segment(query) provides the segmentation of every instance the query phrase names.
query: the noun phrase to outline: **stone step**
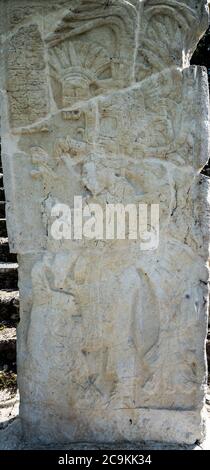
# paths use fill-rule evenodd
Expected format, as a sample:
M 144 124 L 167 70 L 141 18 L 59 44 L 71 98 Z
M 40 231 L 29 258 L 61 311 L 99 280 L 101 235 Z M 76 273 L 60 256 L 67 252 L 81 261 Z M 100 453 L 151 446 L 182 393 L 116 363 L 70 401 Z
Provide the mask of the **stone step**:
M 5 218 L 5 202 L 0 202 L 0 219 L 3 218 Z
M 6 238 L 7 236 L 7 232 L 6 219 L 4 218 L 0 218 L 0 235 L 2 238 Z
M 0 331 L 0 368 L 2 369 L 3 366 L 6 365 L 13 363 L 15 364 L 16 362 L 16 329 L 17 328 L 14 327 L 10 328 L 1 328 Z
M 16 366 L 14 369 L 14 365 L 6 365 L 6 369 L 4 365 L 0 371 L 0 400 L 1 404 L 0 413 L 0 428 L 2 427 L 3 423 L 18 415 L 18 409 L 19 401 L 17 391 L 17 381 Z
M 0 201 L 5 201 L 5 197 L 4 188 L 2 187 L 0 187 Z
M 12 289 L 17 290 L 18 286 L 18 264 L 16 263 L 0 263 L 0 290 L 7 290 L 9 289 L 14 290 Z
M 17 291 L 5 291 L 1 290 L 0 293 L 0 324 L 10 326 L 16 326 L 19 320 L 19 292 Z
M 4 262 L 9 263 L 17 263 L 17 255 L 12 253 L 10 253 L 9 248 L 8 238 L 7 237 L 5 238 L 0 238 L 0 263 Z

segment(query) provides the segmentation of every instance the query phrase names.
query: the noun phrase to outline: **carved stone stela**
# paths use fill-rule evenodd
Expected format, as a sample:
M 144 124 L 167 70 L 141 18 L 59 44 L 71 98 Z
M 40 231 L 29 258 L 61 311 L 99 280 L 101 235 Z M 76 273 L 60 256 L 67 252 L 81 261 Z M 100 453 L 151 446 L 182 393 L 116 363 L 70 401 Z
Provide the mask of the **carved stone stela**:
M 7 221 L 11 251 L 19 254 L 19 282 L 21 305 L 21 320 L 18 329 L 18 379 L 20 394 L 20 417 L 25 435 L 45 442 L 151 440 L 184 443 L 192 443 L 203 438 L 205 430 L 204 401 L 206 381 L 205 347 L 208 301 L 208 256 L 209 232 L 208 179 L 199 173 L 208 159 L 208 87 L 206 70 L 189 65 L 191 55 L 208 25 L 208 2 L 204 0 L 109 0 L 28 0 L 1 0 L 2 66 L 0 71 L 1 87 L 2 144 L 7 206 Z M 137 240 L 98 241 L 92 240 L 67 240 L 55 241 L 51 235 L 51 209 L 56 202 L 73 206 L 74 196 L 82 195 L 85 204 L 160 204 L 160 241 L 157 250 L 142 251 Z

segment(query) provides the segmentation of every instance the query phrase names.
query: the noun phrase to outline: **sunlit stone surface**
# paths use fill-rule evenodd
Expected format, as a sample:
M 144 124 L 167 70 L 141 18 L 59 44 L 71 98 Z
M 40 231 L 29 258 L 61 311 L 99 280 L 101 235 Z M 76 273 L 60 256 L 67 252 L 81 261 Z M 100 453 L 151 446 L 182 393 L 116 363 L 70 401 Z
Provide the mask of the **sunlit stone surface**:
M 208 298 L 208 255 L 209 231 L 208 180 L 199 173 L 208 159 L 208 88 L 206 70 L 188 65 L 199 38 L 208 27 L 208 9 L 206 0 L 144 0 L 79 0 L 7 0 L 1 0 L 2 64 L 0 72 L 1 86 L 2 145 L 7 205 L 7 221 L 11 250 L 19 255 L 19 281 L 21 305 L 21 320 L 18 330 L 18 377 L 21 401 L 20 414 L 25 436 L 47 442 L 89 441 L 102 442 L 153 440 L 167 442 L 192 443 L 204 437 L 204 401 L 206 378 L 205 351 Z M 159 204 L 160 212 L 159 246 L 154 250 L 145 250 L 139 240 L 54 240 L 51 234 L 51 208 L 57 203 L 67 204 L 73 209 L 75 196 L 82 196 L 84 204 Z

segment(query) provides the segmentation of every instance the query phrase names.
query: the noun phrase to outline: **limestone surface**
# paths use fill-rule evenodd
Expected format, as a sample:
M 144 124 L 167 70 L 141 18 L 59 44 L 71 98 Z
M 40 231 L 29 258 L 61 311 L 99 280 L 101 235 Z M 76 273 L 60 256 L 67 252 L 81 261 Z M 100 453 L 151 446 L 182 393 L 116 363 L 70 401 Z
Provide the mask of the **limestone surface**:
M 200 38 L 208 26 L 208 0 L 36 0 L 1 0 L 1 36 L 2 44 L 1 91 L 2 151 L 7 207 L 7 223 L 11 252 L 18 253 L 21 320 L 18 329 L 18 379 L 20 395 L 20 420 L 24 435 L 46 444 L 84 441 L 93 442 L 156 441 L 192 444 L 203 439 L 205 434 L 204 400 L 206 388 L 206 363 L 205 348 L 208 309 L 209 191 L 208 179 L 200 174 L 208 159 L 208 82 L 205 68 L 190 66 L 190 58 Z M 153 250 L 143 249 L 139 240 L 54 239 L 52 235 L 52 208 L 59 203 L 74 208 L 74 196 L 82 196 L 84 205 L 99 204 L 103 208 L 108 204 L 158 204 L 160 213 L 159 244 Z

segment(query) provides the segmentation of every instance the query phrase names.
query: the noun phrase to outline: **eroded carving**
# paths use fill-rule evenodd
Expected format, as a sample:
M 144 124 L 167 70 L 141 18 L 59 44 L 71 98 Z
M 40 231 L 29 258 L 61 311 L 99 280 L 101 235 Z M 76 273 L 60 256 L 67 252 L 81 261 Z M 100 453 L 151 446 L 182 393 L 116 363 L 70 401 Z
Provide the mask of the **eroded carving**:
M 187 1 L 168 0 L 164 1 L 154 0 L 143 1 L 139 38 L 139 49 L 136 62 L 136 76 L 137 80 L 141 80 L 149 76 L 153 73 L 157 73 L 166 68 L 175 66 L 184 67 L 188 66 L 190 62 L 190 58 L 204 29 L 208 27 L 208 15 L 207 6 L 205 2 L 198 3 L 193 0 L 191 2 Z M 197 23 L 196 18 L 200 15 L 200 23 Z
M 19 127 L 34 123 L 44 117 L 48 113 L 47 88 L 45 70 L 44 53 L 43 44 L 39 30 L 36 24 L 20 28 L 12 37 L 6 47 L 7 85 L 7 91 L 8 95 L 10 120 L 12 127 Z
M 135 30 L 136 20 L 135 9 L 127 2 L 117 2 L 113 4 L 111 9 L 105 7 L 103 2 L 88 2 L 84 1 L 67 15 L 52 35 L 48 37 L 49 47 L 49 61 L 51 69 L 52 85 L 55 99 L 59 107 L 69 107 L 78 101 L 82 101 L 127 85 L 133 80 L 132 71 L 135 48 Z M 122 38 L 127 49 L 121 48 Z M 124 15 L 124 9 L 126 14 L 126 22 Z
M 38 2 L 45 14 L 44 20 L 39 7 L 30 22 L 34 4 L 31 0 L 27 8 L 14 10 L 12 33 L 7 28 L 5 43 L 9 44 L 5 82 L 9 84 L 5 93 L 6 125 L 3 137 L 4 162 L 11 162 L 7 174 L 7 220 L 13 248 L 20 256 L 21 320 L 19 338 L 19 379 L 23 428 L 44 441 L 63 442 L 86 439 L 111 441 L 149 439 L 192 443 L 201 438 L 201 415 L 205 384 L 204 347 L 207 317 L 209 220 L 207 216 L 208 182 L 198 174 L 208 158 L 208 87 L 206 74 L 201 68 L 188 67 L 190 54 L 206 25 L 208 2 L 166 0 L 124 1 L 81 0 L 52 2 L 48 12 L 44 0 Z M 155 251 L 143 251 L 138 240 L 111 240 L 79 239 L 54 240 L 51 233 L 52 207 L 57 203 L 66 204 L 74 210 L 74 197 L 81 195 L 84 205 L 99 204 L 103 210 L 107 204 L 160 204 L 160 243 Z

